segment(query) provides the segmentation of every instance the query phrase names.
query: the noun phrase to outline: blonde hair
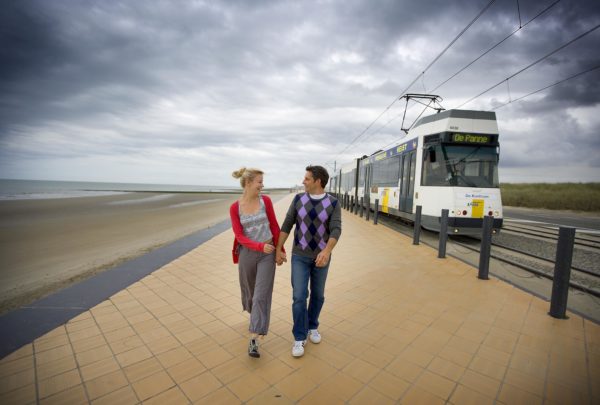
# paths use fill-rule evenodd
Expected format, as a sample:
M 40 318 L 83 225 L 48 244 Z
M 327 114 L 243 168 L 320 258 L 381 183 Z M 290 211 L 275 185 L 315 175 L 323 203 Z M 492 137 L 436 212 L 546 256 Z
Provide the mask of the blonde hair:
M 247 183 L 253 181 L 256 176 L 265 174 L 259 169 L 243 167 L 238 170 L 232 173 L 232 177 L 240 179 L 240 184 L 243 189 Z

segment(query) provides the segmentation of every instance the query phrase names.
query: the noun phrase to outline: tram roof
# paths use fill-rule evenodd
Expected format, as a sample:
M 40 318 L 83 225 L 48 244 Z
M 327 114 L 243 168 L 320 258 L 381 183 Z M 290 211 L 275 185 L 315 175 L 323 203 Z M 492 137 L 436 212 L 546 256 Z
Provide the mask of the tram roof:
M 450 110 L 446 110 L 442 112 L 421 118 L 414 126 L 413 128 L 417 127 L 424 124 L 450 118 L 474 119 L 485 120 L 496 120 L 496 116 L 495 112 L 484 111 L 470 110 L 462 110 L 452 109 Z

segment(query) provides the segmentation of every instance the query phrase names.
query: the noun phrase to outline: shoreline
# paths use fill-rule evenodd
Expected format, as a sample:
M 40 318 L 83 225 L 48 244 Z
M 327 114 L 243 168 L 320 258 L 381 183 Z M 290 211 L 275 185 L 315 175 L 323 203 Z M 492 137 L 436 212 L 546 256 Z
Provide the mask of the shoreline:
M 238 198 L 239 193 L 217 193 L 133 192 L 105 196 L 52 199 L 10 200 L 0 201 L 0 215 L 3 219 L 0 230 L 0 314 L 3 314 L 135 258 L 196 232 L 210 227 L 229 217 L 229 205 Z

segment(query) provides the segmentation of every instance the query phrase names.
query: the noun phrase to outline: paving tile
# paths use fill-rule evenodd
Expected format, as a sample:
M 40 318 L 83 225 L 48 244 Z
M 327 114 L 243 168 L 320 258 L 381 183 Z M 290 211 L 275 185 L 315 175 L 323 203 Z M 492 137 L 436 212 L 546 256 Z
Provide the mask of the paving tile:
M 81 353 L 89 350 L 94 348 L 106 345 L 106 341 L 102 335 L 98 335 L 93 337 L 92 337 L 73 342 L 71 342 L 74 353 Z
M 460 384 L 465 386 L 478 392 L 486 396 L 495 399 L 502 381 L 491 378 L 479 373 L 474 372 L 471 370 L 467 370 L 463 376 L 460 381 Z
M 69 356 L 73 354 L 73 350 L 69 344 L 67 344 L 47 350 L 40 352 L 35 353 L 36 364 L 42 364 L 54 361 L 59 359 L 65 357 Z
M 43 363 L 37 366 L 37 379 L 42 380 L 56 375 L 61 374 L 67 371 L 77 368 L 77 364 L 73 355 L 68 356 L 49 362 Z
M 590 403 L 591 399 L 587 388 L 587 384 L 579 389 L 574 389 L 568 386 L 555 382 L 546 385 L 545 399 L 562 404 L 581 404 Z
M 445 401 L 423 389 L 417 386 L 412 386 L 404 395 L 400 402 L 401 404 L 410 405 L 440 405 L 445 404 Z
M 15 373 L 21 372 L 34 367 L 34 360 L 33 355 L 27 355 L 13 360 L 0 363 L 0 378 L 11 375 Z
M 144 401 L 161 393 L 176 385 L 175 383 L 165 371 L 161 371 L 151 375 L 133 383 L 132 386 L 138 398 Z
M 116 355 L 116 359 L 123 368 L 141 361 L 152 357 L 152 353 L 144 346 L 141 346 L 136 348 Z
M 296 371 L 279 382 L 273 386 L 280 391 L 288 398 L 294 401 L 298 401 L 299 399 L 303 397 L 315 388 L 316 384 L 311 380 L 304 375 Z
M 103 375 L 113 372 L 119 369 L 120 367 L 115 358 L 111 357 L 80 367 L 81 376 L 82 374 L 83 381 L 87 381 L 92 380 Z
M 494 398 L 487 397 L 476 391 L 464 386 L 459 384 L 454 391 L 448 403 L 459 405 L 494 405 Z
M 59 405 L 76 404 L 83 404 L 88 402 L 87 396 L 83 385 L 78 385 L 71 388 L 65 390 L 49 397 L 45 398 L 40 401 L 40 405 L 46 405 L 55 404 Z
M 78 370 L 73 370 L 60 374 L 38 382 L 38 386 L 39 398 L 42 399 L 50 396 L 72 387 L 76 386 L 81 384 L 81 379 Z
M 0 394 L 8 393 L 13 390 L 27 386 L 35 382 L 35 376 L 34 369 L 30 368 L 4 377 L 0 379 Z
M 250 400 L 245 404 L 254 405 L 267 405 L 274 404 L 272 405 L 282 404 L 286 404 L 291 405 L 297 403 L 286 397 L 279 391 L 275 387 L 270 387 L 256 395 Z M 234 402 L 228 402 L 231 403 L 236 403 Z
M 500 365 L 492 361 L 480 356 L 475 356 L 469 366 L 469 369 L 489 377 L 493 378 L 497 380 L 503 380 L 506 371 L 506 367 Z
M 390 372 L 396 376 L 408 381 L 412 383 L 420 376 L 424 369 L 416 364 L 410 362 L 403 359 L 395 359 L 391 364 L 386 367 L 386 371 Z
M 360 359 L 355 359 L 344 368 L 341 370 L 346 374 L 352 377 L 365 384 L 371 380 L 375 375 L 379 373 L 380 369 Z
M 138 404 L 139 402 L 131 386 L 127 385 L 108 394 L 92 401 L 92 405 L 131 405 Z
M 212 405 L 216 404 L 229 405 L 241 404 L 242 402 L 230 391 L 226 387 L 222 387 L 195 401 L 194 402 L 195 405 L 201 405 L 199 404 L 208 405 Z M 259 402 L 259 405 L 263 403 L 267 404 L 269 402 Z
M 217 366 L 233 358 L 233 356 L 225 350 L 219 347 L 212 350 L 202 353 L 201 356 L 196 357 L 209 369 Z
M 506 374 L 503 382 L 509 384 L 538 396 L 542 397 L 544 392 L 544 380 L 542 380 L 532 376 L 530 376 L 517 370 L 509 368 Z
M 205 372 L 190 379 L 180 384 L 179 387 L 190 400 L 195 402 L 221 387 L 222 385 L 217 378 L 212 375 L 209 371 L 205 371 Z
M 245 402 L 249 400 L 261 392 L 265 390 L 269 387 L 269 384 L 257 375 L 253 373 L 246 373 L 241 377 L 227 385 L 227 388 L 231 391 L 241 400 Z
M 382 371 L 370 381 L 369 386 L 374 389 L 395 401 L 399 400 L 406 391 L 410 387 L 410 383 L 405 380 L 401 379 L 386 371 Z
M 510 384 L 504 383 L 498 396 L 498 400 L 505 404 L 524 405 L 541 405 L 543 402 L 542 397 L 533 394 L 527 391 L 521 389 L 515 386 Z
M 34 384 L 29 384 L 17 389 L 1 394 L 0 395 L 0 404 L 9 404 L 13 405 L 28 404 L 35 403 L 36 399 L 36 389 Z
M 66 334 L 62 334 L 57 336 L 45 339 L 37 339 L 34 343 L 34 348 L 36 352 L 41 352 L 50 349 L 69 344 L 69 338 Z
M 120 369 L 85 382 L 86 389 L 91 400 L 101 397 L 129 384 L 122 370 Z
M 108 345 L 103 345 L 87 351 L 83 352 L 77 353 L 75 357 L 79 366 L 83 366 L 108 358 L 113 357 L 113 353 Z
M 244 362 L 237 358 L 233 358 L 224 363 L 212 369 L 211 370 L 212 374 L 220 380 L 223 384 L 227 384 L 244 376 L 250 373 L 251 371 Z
M 457 384 L 453 381 L 440 376 L 429 371 L 425 371 L 416 381 L 416 385 L 425 390 L 433 394 L 442 399 L 447 400 Z
M 295 370 L 282 361 L 275 357 L 273 360 L 267 362 L 255 371 L 257 375 L 267 382 L 272 385 L 280 381 L 286 377 Z M 321 371 L 321 368 L 318 369 Z
M 160 371 L 163 371 L 163 367 L 155 357 L 150 357 L 146 359 L 123 368 L 123 370 L 128 379 L 131 383 L 136 382 L 140 380 L 156 373 Z
M 344 401 L 347 401 L 351 398 L 362 388 L 363 384 L 358 380 L 342 372 L 338 372 L 324 381 L 322 383 L 319 387 L 330 392 Z

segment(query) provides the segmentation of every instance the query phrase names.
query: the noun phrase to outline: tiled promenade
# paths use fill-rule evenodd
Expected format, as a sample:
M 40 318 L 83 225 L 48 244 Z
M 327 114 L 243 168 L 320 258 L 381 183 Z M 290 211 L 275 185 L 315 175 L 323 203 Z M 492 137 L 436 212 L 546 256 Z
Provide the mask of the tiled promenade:
M 333 255 L 321 321 L 322 344 L 307 344 L 304 358 L 292 358 L 290 264 L 277 268 L 270 333 L 261 345 L 261 359 L 247 357 L 247 313 L 242 313 L 236 267 L 231 261 L 232 231 L 227 231 L 0 361 L 0 404 L 112 404 L 245 403 L 268 404 L 298 403 L 317 404 L 353 403 L 380 404 L 600 404 L 600 326 L 571 313 L 569 320 L 556 320 L 546 315 L 550 304 L 498 280 L 481 281 L 476 278 L 477 270 L 453 258 L 437 259 L 437 252 L 425 246 L 413 246 L 411 239 L 343 211 L 343 235 Z M 281 221 L 291 197 L 286 197 L 275 205 Z

